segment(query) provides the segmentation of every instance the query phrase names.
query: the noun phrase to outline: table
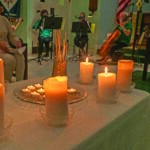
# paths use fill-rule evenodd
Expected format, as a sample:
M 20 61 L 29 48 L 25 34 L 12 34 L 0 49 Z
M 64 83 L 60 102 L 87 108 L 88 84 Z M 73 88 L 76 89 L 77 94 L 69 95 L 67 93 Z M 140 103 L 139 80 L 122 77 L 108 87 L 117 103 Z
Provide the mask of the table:
M 76 77 L 73 81 L 76 85 L 81 87 L 88 91 L 88 96 L 86 100 L 81 103 L 72 104 L 72 108 L 74 112 L 73 116 L 71 117 L 70 122 L 68 126 L 59 128 L 53 127 L 48 126 L 44 121 L 40 119 L 39 109 L 44 106 L 36 105 L 32 104 L 21 101 L 14 96 L 13 91 L 15 88 L 27 81 L 23 81 L 16 83 L 11 84 L 6 87 L 6 105 L 5 112 L 13 118 L 13 125 L 11 130 L 11 134 L 8 139 L 4 142 L 0 143 L 0 150 L 43 150 L 69 150 L 73 149 L 78 150 L 132 150 L 142 150 L 140 149 L 148 150 L 150 146 L 150 137 L 149 133 L 150 129 L 150 108 L 149 110 L 150 102 L 150 98 L 149 94 L 143 91 L 137 90 L 134 88 L 132 92 L 127 94 L 123 93 L 120 94 L 117 99 L 117 103 L 110 104 L 100 103 L 96 103 L 96 96 L 94 92 L 96 91 L 96 78 L 91 85 L 83 85 L 78 82 Z

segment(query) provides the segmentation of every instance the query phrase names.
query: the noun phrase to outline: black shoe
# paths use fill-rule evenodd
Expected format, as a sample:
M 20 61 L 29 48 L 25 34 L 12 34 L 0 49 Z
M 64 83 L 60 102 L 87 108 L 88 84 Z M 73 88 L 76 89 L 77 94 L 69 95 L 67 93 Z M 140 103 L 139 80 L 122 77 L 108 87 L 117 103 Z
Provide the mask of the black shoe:
M 104 60 L 100 60 L 102 61 L 97 61 L 97 64 L 101 65 L 105 65 L 107 62 Z
M 108 64 L 106 63 L 111 62 L 111 57 L 110 56 L 106 56 L 103 60 L 102 58 L 101 61 L 97 61 L 98 64 L 101 65 Z
M 39 53 L 38 58 L 41 58 L 42 56 L 42 54 L 40 54 Z
M 99 62 L 105 59 L 105 57 L 102 57 L 102 58 L 95 60 L 98 62 Z
M 47 53 L 42 57 L 49 57 L 49 53 Z

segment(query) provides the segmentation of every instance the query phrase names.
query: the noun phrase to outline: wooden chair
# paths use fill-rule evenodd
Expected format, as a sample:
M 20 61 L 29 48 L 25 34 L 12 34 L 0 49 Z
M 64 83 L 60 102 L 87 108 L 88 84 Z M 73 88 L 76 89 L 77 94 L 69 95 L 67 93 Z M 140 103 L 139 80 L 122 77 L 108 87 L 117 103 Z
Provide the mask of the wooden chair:
M 27 47 L 27 43 L 23 43 L 23 46 L 26 46 L 26 48 L 23 54 L 24 54 L 25 62 L 25 67 L 24 76 L 24 80 L 27 80 L 28 78 L 28 56 Z
M 25 63 L 25 67 L 24 74 L 24 78 L 22 79 L 27 80 L 28 78 L 28 58 L 27 47 L 27 43 L 23 43 L 22 47 L 23 46 L 26 46 L 26 48 L 24 52 L 23 53 L 25 60 L 24 59 Z M 16 75 L 14 70 L 13 76 L 15 77 Z
M 76 47 L 74 43 L 73 48 L 73 52 L 71 57 L 69 57 L 69 60 L 76 61 L 80 61 L 80 54 L 82 50 L 81 48 L 78 48 L 78 54 L 76 54 Z M 85 52 L 84 56 L 85 55 L 86 57 L 88 54 L 88 41 L 87 41 L 84 48 Z

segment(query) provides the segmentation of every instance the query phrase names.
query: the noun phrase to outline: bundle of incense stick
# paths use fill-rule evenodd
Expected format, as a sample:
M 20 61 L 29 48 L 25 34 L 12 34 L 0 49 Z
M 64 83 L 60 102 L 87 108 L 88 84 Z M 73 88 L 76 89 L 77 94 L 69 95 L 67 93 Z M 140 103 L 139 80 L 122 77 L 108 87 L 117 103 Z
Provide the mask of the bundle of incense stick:
M 56 30 L 54 34 L 55 42 L 55 51 L 56 55 L 55 53 L 56 57 L 56 61 L 62 62 L 66 60 L 68 46 L 67 48 L 66 32 L 65 35 L 64 39 L 63 42 L 62 46 L 61 44 L 61 31 L 60 30 Z

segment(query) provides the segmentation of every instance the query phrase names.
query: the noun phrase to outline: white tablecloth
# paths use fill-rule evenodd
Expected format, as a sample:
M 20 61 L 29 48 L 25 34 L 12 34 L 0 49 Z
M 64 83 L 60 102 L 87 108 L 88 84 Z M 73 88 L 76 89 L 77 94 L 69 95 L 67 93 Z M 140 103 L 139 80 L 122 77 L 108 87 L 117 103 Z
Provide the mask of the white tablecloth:
M 117 99 L 117 103 L 109 104 L 96 102 L 96 80 L 90 85 L 81 85 L 75 78 L 74 84 L 80 87 L 85 89 L 88 93 L 88 97 L 80 103 L 69 105 L 72 109 L 73 114 L 70 119 L 68 126 L 59 128 L 49 126 L 41 119 L 39 109 L 44 106 L 41 106 L 24 102 L 14 97 L 13 90 L 21 84 L 24 84 L 26 81 L 11 84 L 6 87 L 6 93 L 5 113 L 13 118 L 13 123 L 11 131 L 11 134 L 8 139 L 0 143 L 0 150 L 69 150 L 73 149 L 82 150 L 140 150 L 150 150 L 150 137 L 149 133 L 150 129 L 150 107 L 149 94 L 143 91 L 137 90 L 134 89 L 131 93 L 121 93 Z

